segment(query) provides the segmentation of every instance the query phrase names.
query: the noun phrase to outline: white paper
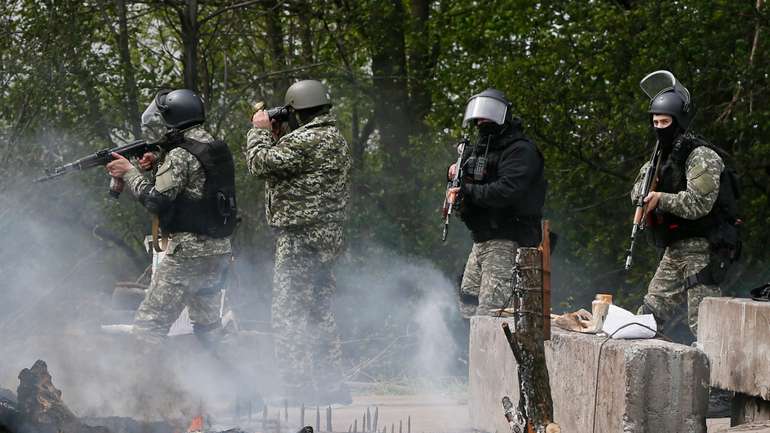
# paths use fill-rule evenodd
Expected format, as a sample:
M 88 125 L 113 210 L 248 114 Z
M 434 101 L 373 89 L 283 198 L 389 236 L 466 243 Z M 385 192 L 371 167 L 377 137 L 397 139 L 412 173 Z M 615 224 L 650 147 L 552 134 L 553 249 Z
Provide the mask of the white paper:
M 111 325 L 101 325 L 102 331 L 109 334 L 131 334 L 133 330 L 133 325 L 127 324 L 115 324 Z
M 652 314 L 636 315 L 629 311 L 615 305 L 610 305 L 609 309 L 602 328 L 603 332 L 615 339 L 646 339 L 653 338 L 657 333 L 642 326 L 635 325 L 632 323 L 639 323 L 657 331 L 657 326 Z M 628 324 L 633 324 L 622 329 L 620 328 Z

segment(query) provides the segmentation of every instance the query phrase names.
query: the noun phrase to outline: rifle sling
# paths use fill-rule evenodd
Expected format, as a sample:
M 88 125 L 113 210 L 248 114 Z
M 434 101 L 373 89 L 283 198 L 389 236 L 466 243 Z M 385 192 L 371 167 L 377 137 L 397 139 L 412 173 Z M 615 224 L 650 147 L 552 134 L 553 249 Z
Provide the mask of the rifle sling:
M 152 226 L 151 230 L 152 238 L 152 246 L 154 251 L 159 253 L 165 251 L 168 245 L 168 236 L 165 234 L 163 234 L 159 241 L 159 235 L 160 223 L 158 215 L 153 215 L 152 220 Z

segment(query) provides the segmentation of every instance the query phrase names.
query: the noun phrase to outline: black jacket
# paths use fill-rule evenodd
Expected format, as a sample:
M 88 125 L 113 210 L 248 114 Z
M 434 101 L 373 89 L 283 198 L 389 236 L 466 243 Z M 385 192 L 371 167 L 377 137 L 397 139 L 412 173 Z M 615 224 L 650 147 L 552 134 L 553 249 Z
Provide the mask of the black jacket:
M 510 239 L 518 242 L 520 246 L 537 246 L 541 240 L 541 228 L 540 224 L 547 186 L 544 176 L 544 159 L 538 148 L 524 134 L 519 121 L 513 120 L 503 133 L 490 142 L 483 179 L 477 182 L 465 175 L 462 191 L 461 217 L 471 231 L 474 242 L 481 242 L 492 239 Z M 474 146 L 467 146 L 465 161 L 472 156 Z M 476 149 L 476 155 L 480 157 L 484 155 L 484 147 L 480 144 Z

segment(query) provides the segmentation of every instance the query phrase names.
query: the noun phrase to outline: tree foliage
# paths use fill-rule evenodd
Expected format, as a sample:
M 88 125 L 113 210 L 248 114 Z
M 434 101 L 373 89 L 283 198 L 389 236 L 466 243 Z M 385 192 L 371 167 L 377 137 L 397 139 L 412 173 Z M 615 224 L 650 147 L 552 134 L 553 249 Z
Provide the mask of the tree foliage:
M 549 188 L 546 212 L 560 236 L 555 273 L 557 297 L 581 299 L 597 290 L 609 290 L 634 303 L 643 291 L 658 258 L 651 248 L 639 252 L 638 265 L 630 275 L 619 272 L 627 246 L 632 210 L 627 196 L 634 177 L 651 148 L 645 98 L 637 86 L 643 75 L 657 69 L 670 69 L 691 90 L 698 108 L 695 130 L 730 152 L 743 182 L 744 258 L 730 287 L 737 292 L 766 277 L 770 193 L 768 75 L 768 10 L 763 0 L 585 1 L 536 2 L 517 0 L 474 2 L 451 0 L 318 0 L 226 0 L 6 0 L 0 4 L 0 192 L 18 188 L 35 191 L 28 181 L 44 168 L 138 136 L 138 115 L 160 87 L 190 87 L 205 97 L 209 129 L 240 154 L 254 101 L 280 104 L 284 90 L 296 79 L 320 78 L 330 86 L 343 132 L 350 144 L 355 158 L 352 215 L 348 230 L 351 243 L 380 245 L 404 255 L 427 258 L 449 273 L 460 272 L 469 244 L 467 231 L 456 221 L 448 245 L 440 244 L 438 210 L 442 200 L 445 170 L 454 157 L 453 143 L 466 132 L 459 127 L 465 101 L 470 95 L 492 85 L 509 95 L 527 130 L 545 153 Z M 238 188 L 244 219 L 235 240 L 244 258 L 266 257 L 271 235 L 263 220 L 262 183 L 247 175 L 242 158 L 238 158 Z M 101 197 L 106 179 L 102 172 L 62 181 L 79 185 L 83 193 L 72 200 L 112 216 L 106 224 L 138 252 L 146 223 L 139 207 L 116 207 Z

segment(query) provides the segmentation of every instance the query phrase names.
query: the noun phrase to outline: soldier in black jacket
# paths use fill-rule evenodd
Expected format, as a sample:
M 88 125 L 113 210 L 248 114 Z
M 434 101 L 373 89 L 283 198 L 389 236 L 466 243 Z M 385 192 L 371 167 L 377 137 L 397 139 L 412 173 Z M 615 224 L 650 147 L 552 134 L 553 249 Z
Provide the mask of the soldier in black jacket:
M 460 216 L 471 232 L 474 244 L 464 272 L 461 293 L 464 300 L 461 307 L 464 316 L 495 314 L 494 310 L 504 307 L 511 295 L 511 286 L 515 254 L 518 247 L 536 247 L 541 241 L 541 220 L 547 184 L 544 178 L 544 159 L 535 144 L 524 135 L 520 119 L 511 116 L 509 103 L 502 93 L 494 89 L 489 89 L 469 99 L 463 125 L 473 122 L 478 128 L 478 141 L 473 145 L 466 146 L 462 160 L 463 180 L 461 187 L 449 189 L 450 202 L 460 200 Z M 450 178 L 457 169 L 453 163 L 449 170 Z
M 541 220 L 547 185 L 544 175 L 544 158 L 534 143 L 525 136 L 519 119 L 511 115 L 511 104 L 499 90 L 489 89 L 469 98 L 464 118 L 464 126 L 472 123 L 479 130 L 476 143 L 465 146 L 461 160 L 461 186 L 449 190 L 447 200 L 451 203 L 459 202 L 460 216 L 472 233 L 473 245 L 463 275 L 460 291 L 460 306 L 463 316 L 467 318 L 473 315 L 495 315 L 502 308 L 513 306 L 512 300 L 516 298 L 516 310 L 514 322 L 520 354 L 518 361 L 520 390 L 517 421 L 522 432 L 528 420 L 537 432 L 543 431 L 553 418 L 552 402 L 544 353 L 543 328 L 542 291 L 529 290 L 522 284 L 515 284 L 517 251 L 520 247 L 538 247 L 542 237 Z M 448 171 L 451 179 L 458 168 L 453 164 Z

